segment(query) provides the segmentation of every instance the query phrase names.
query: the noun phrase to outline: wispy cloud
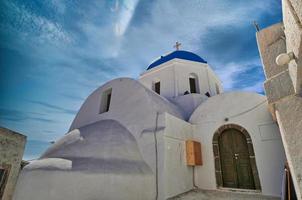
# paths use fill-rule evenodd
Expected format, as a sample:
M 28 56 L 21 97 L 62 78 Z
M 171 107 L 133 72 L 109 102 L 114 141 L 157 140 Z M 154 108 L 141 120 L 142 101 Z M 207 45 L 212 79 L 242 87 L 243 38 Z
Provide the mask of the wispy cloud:
M 0 108 L 0 121 L 5 120 L 17 122 L 22 122 L 28 120 L 38 121 L 42 122 L 53 123 L 57 123 L 58 121 L 41 117 L 42 116 L 46 116 L 43 114 L 32 112 L 26 112 L 17 110 L 2 108 Z
M 50 104 L 51 103 L 41 102 L 43 101 L 28 100 L 28 102 L 42 106 L 46 108 L 54 111 L 63 113 L 68 114 L 74 115 L 78 112 L 76 110 L 68 109 L 58 106 Z
M 82 97 L 74 94 L 68 94 L 64 93 L 60 95 L 62 95 L 62 96 L 71 100 L 76 101 L 83 101 L 86 99 Z
M 264 76 L 262 67 L 260 62 L 261 61 L 256 59 L 254 60 L 249 60 L 242 62 L 243 61 L 235 62 L 231 62 L 225 65 L 220 65 L 216 68 L 216 72 L 222 81 L 223 83 L 224 88 L 228 91 L 233 89 L 237 89 L 246 90 L 248 87 L 250 92 L 250 86 L 256 84 L 256 83 L 260 83 L 262 84 L 264 80 Z M 255 91 L 253 92 L 259 92 L 257 91 L 259 90 Z
M 115 24 L 115 32 L 116 36 L 123 36 L 128 27 L 133 15 L 134 15 L 136 6 L 139 1 L 140 0 L 134 0 L 122 1 L 122 3 L 118 3 L 121 1 L 116 0 L 115 3 L 115 7 L 112 9 L 110 9 L 118 15 L 117 20 Z

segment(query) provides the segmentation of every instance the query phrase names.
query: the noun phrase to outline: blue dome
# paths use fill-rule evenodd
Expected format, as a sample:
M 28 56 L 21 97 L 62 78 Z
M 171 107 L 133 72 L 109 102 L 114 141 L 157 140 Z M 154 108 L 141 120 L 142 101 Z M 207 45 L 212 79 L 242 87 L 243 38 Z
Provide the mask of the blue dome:
M 208 63 L 204 59 L 197 55 L 191 52 L 181 50 L 177 50 L 165 56 L 162 56 L 158 59 L 152 63 L 148 66 L 147 70 L 151 69 L 159 65 L 169 61 L 175 58 L 181 59 L 198 62 L 203 63 Z

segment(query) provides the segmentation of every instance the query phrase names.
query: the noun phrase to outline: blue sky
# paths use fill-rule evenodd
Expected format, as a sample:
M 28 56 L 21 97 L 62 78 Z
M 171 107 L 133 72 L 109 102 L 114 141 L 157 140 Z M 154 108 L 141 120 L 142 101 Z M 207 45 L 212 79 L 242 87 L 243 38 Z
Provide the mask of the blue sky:
M 117 77 L 129 77 L 136 78 L 153 60 L 161 55 L 173 50 L 173 46 L 176 41 L 180 41 L 183 49 L 197 53 L 209 63 L 222 80 L 226 91 L 233 90 L 242 90 L 263 93 L 262 85 L 264 78 L 255 37 L 255 29 L 252 24 L 255 19 L 262 29 L 282 20 L 280 0 L 121 0 L 14 0 L 1 0 L 0 5 L 1 12 L 0 23 L 0 57 L 0 125 L 22 133 L 28 136 L 28 141 L 24 159 L 31 159 L 36 158 L 49 146 L 49 142 L 57 139 L 66 133 L 76 113 L 87 96 L 98 87 L 107 81 Z

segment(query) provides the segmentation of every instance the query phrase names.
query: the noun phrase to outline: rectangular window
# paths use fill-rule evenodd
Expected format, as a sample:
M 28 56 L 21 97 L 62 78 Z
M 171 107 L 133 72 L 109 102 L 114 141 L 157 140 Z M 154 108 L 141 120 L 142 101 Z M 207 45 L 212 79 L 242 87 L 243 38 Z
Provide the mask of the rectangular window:
M 1 189 L 4 184 L 5 176 L 5 173 L 6 175 L 5 169 L 1 168 L 0 169 L 0 181 Z
M 154 91 L 158 94 L 160 94 L 160 82 L 156 82 L 154 85 Z
M 216 94 L 220 94 L 219 86 L 216 84 L 215 83 L 216 93 Z
M 106 108 L 106 111 L 104 112 L 108 112 L 109 110 L 110 103 L 111 99 L 111 93 L 107 94 Z
M 190 93 L 197 93 L 196 88 L 196 82 L 195 78 L 189 78 L 190 88 Z
M 108 112 L 110 107 L 112 93 L 112 89 L 111 88 L 103 92 L 101 100 L 100 112 L 99 112 L 100 114 L 106 112 Z
M 5 167 L 4 165 L 4 167 L 0 166 L 0 199 L 2 199 L 3 195 L 7 180 L 9 173 L 9 171 L 10 167 L 8 166 Z

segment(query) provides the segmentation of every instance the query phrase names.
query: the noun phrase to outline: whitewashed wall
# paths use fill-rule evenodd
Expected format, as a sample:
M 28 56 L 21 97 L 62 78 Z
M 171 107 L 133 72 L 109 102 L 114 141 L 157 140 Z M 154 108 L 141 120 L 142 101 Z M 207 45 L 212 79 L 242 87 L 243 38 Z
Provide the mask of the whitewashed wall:
M 191 116 L 190 122 L 195 125 L 194 136 L 200 140 L 202 144 L 202 154 L 204 162 L 203 166 L 197 167 L 195 171 L 196 183 L 200 188 L 209 189 L 216 189 L 216 183 L 214 161 L 212 144 L 214 132 L 224 124 L 236 124 L 246 129 L 250 135 L 252 140 L 256 159 L 256 163 L 258 171 L 263 194 L 267 195 L 280 196 L 283 170 L 285 159 L 284 150 L 277 125 L 273 122 L 270 114 L 267 109 L 267 104 L 265 96 L 253 93 L 241 92 L 229 92 L 209 98 L 206 102 L 200 105 Z M 225 117 L 229 119 L 229 121 L 224 121 Z
M 155 195 L 155 180 L 153 171 L 144 160 L 138 147 L 138 143 L 130 132 L 123 126 L 115 120 L 102 120 L 92 124 L 73 130 L 58 141 L 47 151 L 41 159 L 32 162 L 23 169 L 20 174 L 14 196 L 14 200 L 80 200 L 103 199 L 121 200 L 128 199 L 154 199 Z M 150 188 L 146 192 L 145 188 Z M 154 155 L 149 152 L 150 156 Z
M 190 91 L 189 81 L 189 77 L 191 73 L 196 74 L 198 78 L 199 83 L 198 85 L 200 94 L 204 94 L 208 91 L 212 96 L 216 94 L 215 83 L 218 85 L 221 91 L 223 90 L 221 83 L 219 79 L 210 68 L 207 64 L 190 61 L 178 59 L 176 58 L 144 72 L 139 78 L 139 81 L 148 88 L 152 89 L 153 82 L 160 81 L 161 91 L 161 95 L 169 99 L 174 97 L 183 95 L 186 91 Z
M 166 126 L 164 134 L 164 151 L 161 153 L 164 153 L 164 166 L 163 171 L 164 175 L 163 178 L 165 199 L 169 198 L 188 191 L 193 189 L 193 169 L 191 166 L 187 166 L 186 161 L 186 146 L 185 141 L 194 139 L 193 134 L 193 129 L 191 124 L 177 118 L 171 115 L 166 114 L 165 122 Z
M 285 158 L 278 130 L 267 110 L 265 97 L 257 94 L 240 92 L 225 93 L 208 98 L 200 97 L 200 101 L 196 99 L 199 95 L 195 94 L 185 97 L 174 98 L 174 104 L 145 87 L 137 81 L 129 78 L 121 78 L 110 81 L 96 90 L 87 98 L 70 127 L 70 132 L 48 149 L 41 159 L 28 165 L 21 173 L 16 189 L 14 200 L 31 200 L 35 199 L 52 200 L 85 200 L 96 199 L 100 196 L 105 199 L 153 199 L 158 194 L 159 199 L 165 199 L 187 191 L 193 188 L 193 169 L 186 165 L 185 150 L 185 140 L 192 139 L 201 141 L 204 165 L 196 167 L 195 176 L 197 186 L 203 189 L 216 189 L 216 182 L 212 143 L 213 135 L 218 128 L 227 123 L 237 124 L 245 128 L 249 133 L 252 139 L 263 194 L 279 196 L 281 185 L 282 171 Z M 168 67 L 164 73 L 158 72 L 161 76 L 175 68 L 177 76 L 176 86 L 177 90 L 166 95 L 174 94 L 181 95 L 189 86 L 188 76 L 193 69 L 199 77 L 202 92 L 208 91 L 209 87 L 215 89 L 215 84 L 207 85 L 207 75 L 201 71 L 208 69 L 202 65 L 182 66 L 183 63 L 177 61 L 177 67 Z M 111 104 L 108 112 L 99 114 L 102 93 L 110 88 L 112 89 Z M 150 70 L 149 75 L 139 81 L 146 85 L 154 78 Z M 189 114 L 198 105 L 199 105 L 190 118 L 189 123 L 185 121 Z M 134 170 L 130 177 L 124 170 Z M 103 169 L 103 165 L 108 163 L 113 165 Z M 186 103 L 193 103 L 195 105 L 186 107 Z M 168 84 L 167 90 L 175 87 Z M 94 172 L 100 168 L 106 171 Z M 228 122 L 223 121 L 226 117 L 230 118 Z M 115 172 L 108 172 L 109 169 L 115 169 Z M 155 145 L 158 153 L 156 160 Z M 108 158 L 111 162 L 102 162 Z M 156 165 L 159 173 L 156 175 Z M 214 77 L 211 83 L 216 81 Z M 126 161 L 120 163 L 120 159 Z M 156 176 L 158 181 L 156 187 Z
M 154 132 L 159 135 L 159 150 L 158 154 L 163 155 L 164 145 L 160 138 L 165 128 L 165 113 L 169 113 L 183 120 L 182 112 L 173 104 L 162 97 L 147 89 L 140 82 L 127 78 L 120 78 L 109 82 L 99 88 L 88 97 L 82 106 L 71 126 L 71 132 L 66 135 L 49 148 L 40 159 L 30 164 L 21 172 L 16 189 L 14 200 L 32 200 L 36 199 L 51 200 L 87 200 L 103 198 L 116 200 L 121 199 L 154 199 L 156 194 L 155 173 L 156 166 Z M 102 93 L 112 87 L 111 105 L 108 112 L 99 115 Z M 128 135 L 131 140 L 122 139 Z M 163 167 L 158 169 L 162 173 Z M 162 161 L 165 157 L 159 157 Z M 163 166 L 164 162 L 158 162 Z M 136 173 L 131 173 L 133 169 Z M 120 126 L 125 128 L 119 129 Z

